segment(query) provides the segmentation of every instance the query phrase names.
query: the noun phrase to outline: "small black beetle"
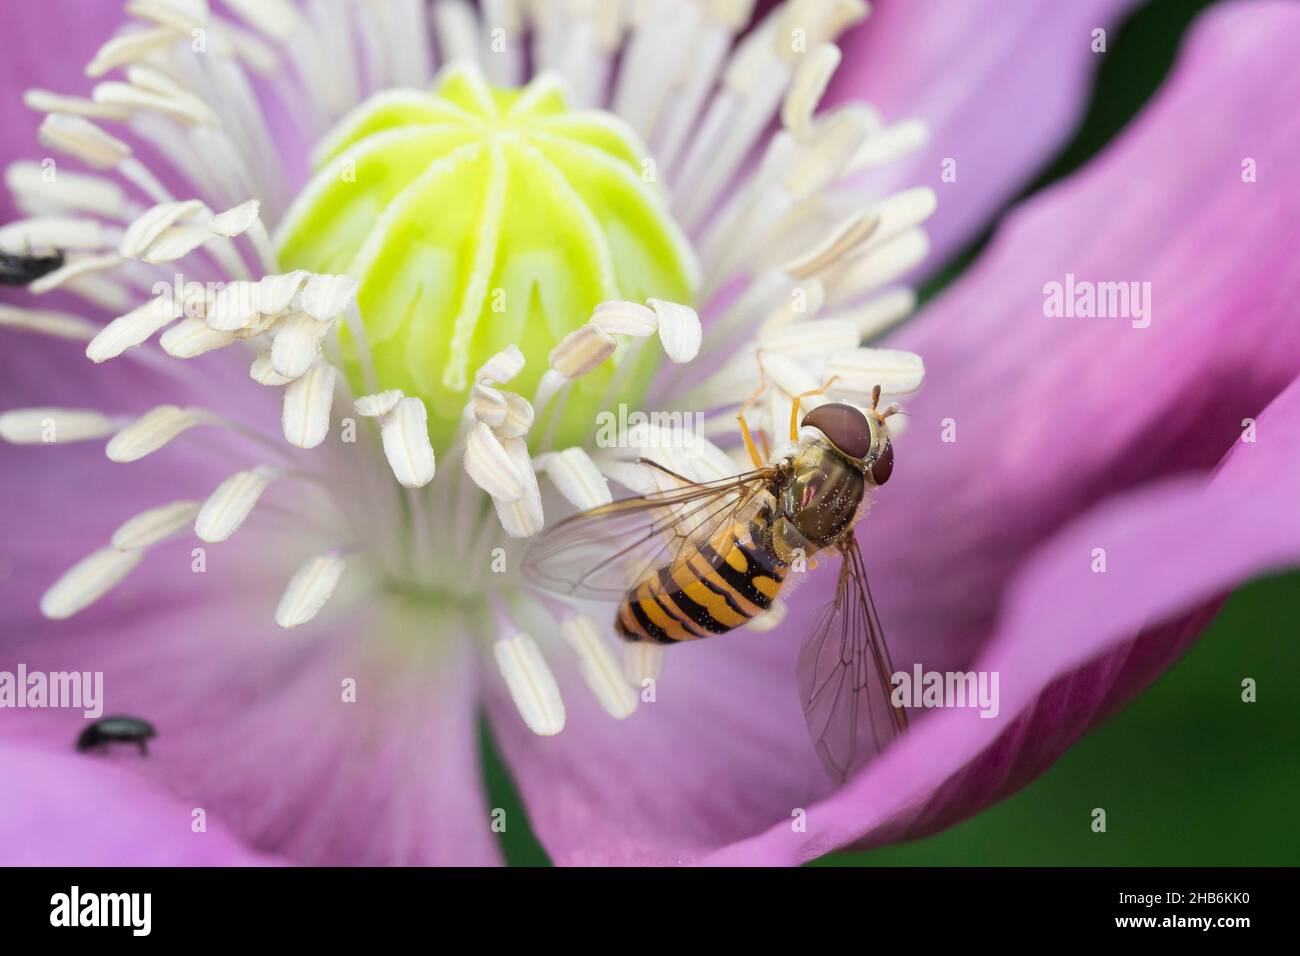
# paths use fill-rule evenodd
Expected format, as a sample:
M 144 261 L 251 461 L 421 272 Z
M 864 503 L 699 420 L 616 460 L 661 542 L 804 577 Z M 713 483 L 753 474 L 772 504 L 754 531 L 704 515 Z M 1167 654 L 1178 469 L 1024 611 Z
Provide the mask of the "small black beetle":
M 50 255 L 22 255 L 0 252 L 0 285 L 9 286 L 25 286 L 63 266 L 65 261 L 63 253 L 57 251 Z
M 81 733 L 77 739 L 76 748 L 80 753 L 93 749 L 106 749 L 108 745 L 117 742 L 135 743 L 143 756 L 148 754 L 146 741 L 156 736 L 156 731 L 150 723 L 138 717 L 119 715 L 102 718 L 94 722 Z

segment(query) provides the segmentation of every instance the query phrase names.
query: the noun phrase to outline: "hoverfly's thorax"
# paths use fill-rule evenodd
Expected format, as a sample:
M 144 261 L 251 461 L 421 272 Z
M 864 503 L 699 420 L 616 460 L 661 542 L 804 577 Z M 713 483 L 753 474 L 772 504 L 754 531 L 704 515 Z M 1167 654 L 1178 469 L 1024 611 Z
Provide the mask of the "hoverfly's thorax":
M 802 548 L 808 553 L 827 546 L 853 524 L 865 492 L 865 480 L 861 470 L 842 454 L 828 445 L 815 443 L 803 448 L 795 455 L 790 478 L 781 491 L 777 517 L 773 523 L 773 545 L 779 554 L 782 547 Z

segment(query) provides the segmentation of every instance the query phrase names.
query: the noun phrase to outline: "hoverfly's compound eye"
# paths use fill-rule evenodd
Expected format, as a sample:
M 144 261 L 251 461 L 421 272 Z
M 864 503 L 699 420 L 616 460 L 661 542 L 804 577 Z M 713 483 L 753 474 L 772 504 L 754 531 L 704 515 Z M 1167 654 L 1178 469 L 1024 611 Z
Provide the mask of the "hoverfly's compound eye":
M 886 437 L 883 449 L 870 469 L 873 483 L 878 486 L 887 482 L 892 474 L 894 462 L 894 452 L 890 440 Z
M 870 453 L 872 445 L 872 434 L 868 419 L 862 411 L 850 405 L 839 403 L 826 403 L 814 409 L 804 416 L 801 425 L 818 428 L 839 451 L 852 458 L 864 461 Z

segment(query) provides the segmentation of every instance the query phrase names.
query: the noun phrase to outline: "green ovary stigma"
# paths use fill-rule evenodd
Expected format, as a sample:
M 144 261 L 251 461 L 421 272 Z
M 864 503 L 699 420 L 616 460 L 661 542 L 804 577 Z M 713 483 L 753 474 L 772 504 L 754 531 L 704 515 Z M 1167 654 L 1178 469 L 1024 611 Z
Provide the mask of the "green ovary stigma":
M 431 90 L 393 90 L 376 95 L 344 119 L 316 149 L 314 177 L 293 205 L 276 238 L 283 268 L 349 274 L 359 281 L 357 301 L 380 389 L 399 389 L 426 400 L 434 448 L 446 449 L 455 431 L 477 368 L 498 351 L 515 343 L 528 359 L 524 372 L 507 387 L 530 398 L 547 366 L 547 354 L 562 337 L 588 320 L 600 300 L 660 298 L 689 304 L 698 280 L 692 249 L 670 215 L 660 189 L 644 173 L 647 153 L 631 129 L 605 111 L 570 109 L 560 84 L 544 75 L 521 90 L 492 89 L 472 68 L 450 66 Z M 548 425 L 560 445 L 580 442 L 589 435 L 620 359 L 633 354 L 624 342 L 612 361 L 577 381 L 556 422 Z M 619 401 L 639 401 L 657 365 L 658 350 L 646 349 L 619 378 Z M 341 339 L 346 372 L 357 395 L 367 391 L 355 344 L 344 328 Z

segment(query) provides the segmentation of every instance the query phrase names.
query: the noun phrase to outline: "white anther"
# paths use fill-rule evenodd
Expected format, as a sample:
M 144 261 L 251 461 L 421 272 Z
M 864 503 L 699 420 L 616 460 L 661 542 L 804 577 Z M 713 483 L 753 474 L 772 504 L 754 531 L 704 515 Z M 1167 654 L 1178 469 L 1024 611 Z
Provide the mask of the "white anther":
M 183 315 L 183 308 L 173 301 L 170 294 L 164 294 L 111 321 L 99 331 L 86 347 L 86 356 L 97 364 L 120 355 L 128 349 L 139 345 Z
M 275 619 L 279 626 L 287 629 L 297 627 L 313 619 L 333 595 L 346 569 L 346 562 L 339 553 L 331 552 L 310 559 L 298 568 L 283 594 L 276 610 Z
M 0 414 L 0 439 L 13 444 L 57 444 L 95 439 L 111 434 L 119 426 L 113 419 L 98 411 L 49 407 L 38 407 L 11 410 Z
M 159 344 L 166 353 L 176 358 L 189 359 L 228 346 L 235 341 L 234 335 L 210 328 L 204 319 L 195 317 L 187 317 L 166 329 L 159 340 Z
M 383 392 L 359 397 L 355 402 L 355 407 L 358 414 L 364 417 L 380 417 L 393 410 L 403 397 L 403 392 L 399 389 L 392 389 Z
M 609 358 L 616 351 L 617 343 L 611 336 L 592 323 L 587 323 L 565 336 L 549 353 L 549 363 L 552 369 L 569 379 L 577 378 L 588 373 Z
M 265 466 L 260 466 L 230 476 L 221 483 L 202 505 L 195 519 L 195 533 L 203 542 L 218 543 L 229 539 L 247 518 L 270 483 L 282 475 L 280 470 Z
M 56 620 L 68 618 L 96 601 L 124 579 L 143 557 L 144 551 L 123 551 L 110 547 L 95 552 L 83 559 L 63 574 L 43 595 L 40 602 L 42 616 Z
M 649 299 L 648 304 L 657 314 L 659 336 L 666 355 L 674 363 L 690 362 L 698 355 L 702 341 L 702 328 L 698 314 L 691 307 L 656 299 Z
M 194 410 L 173 405 L 162 405 L 151 410 L 119 430 L 107 444 L 106 455 L 111 461 L 122 463 L 135 461 L 160 449 L 185 431 L 204 423 L 204 419 Z
M 573 616 L 561 623 L 561 631 L 566 641 L 578 656 L 580 671 L 585 681 L 605 711 L 617 719 L 624 719 L 636 710 L 639 700 L 636 690 L 631 686 L 620 668 L 610 641 L 600 633 L 593 622 L 585 616 Z
M 544 471 L 568 502 L 582 512 L 611 501 L 612 497 L 607 480 L 584 450 L 577 446 L 539 456 L 536 462 L 537 467 Z
M 510 638 L 498 640 L 494 645 L 494 655 L 501 675 L 525 725 L 536 734 L 543 736 L 555 735 L 563 730 L 565 722 L 565 708 L 558 686 L 535 641 L 525 634 L 517 634 Z
M 381 435 L 384 452 L 393 474 L 402 485 L 409 488 L 418 488 L 428 484 L 435 476 L 435 454 L 428 435 L 427 410 L 423 401 L 413 396 L 399 399 L 393 409 L 382 416 Z
M 192 526 L 201 508 L 201 502 L 184 500 L 156 507 L 136 515 L 121 525 L 113 534 L 110 543 L 119 550 L 138 550 L 153 546 Z
M 592 316 L 592 322 L 609 335 L 620 334 L 643 338 L 654 334 L 658 328 L 659 322 L 657 313 L 647 306 L 631 302 L 615 300 L 608 300 L 597 304 Z
M 329 431 L 330 416 L 337 374 L 334 366 L 321 361 L 285 387 L 282 410 L 282 431 L 287 441 L 299 448 L 313 448 L 323 442 Z

